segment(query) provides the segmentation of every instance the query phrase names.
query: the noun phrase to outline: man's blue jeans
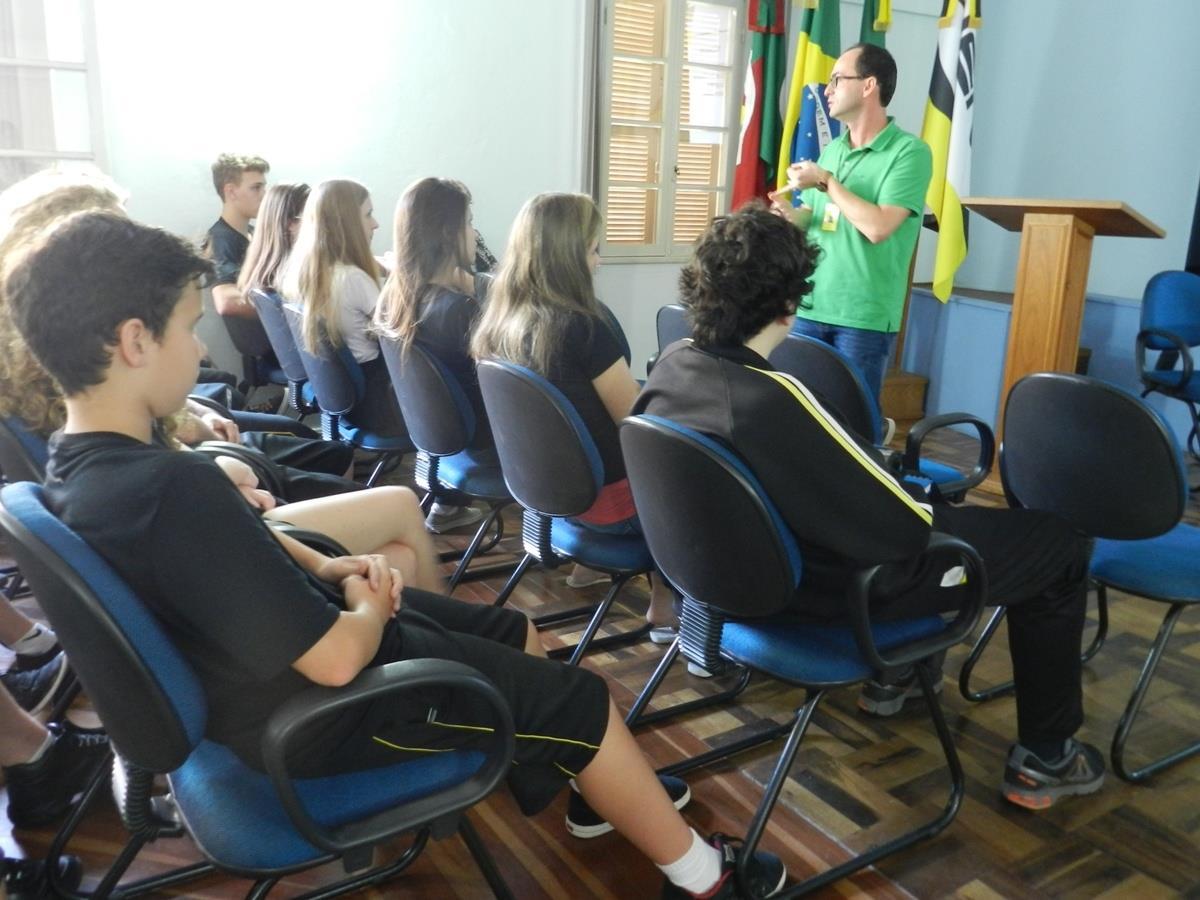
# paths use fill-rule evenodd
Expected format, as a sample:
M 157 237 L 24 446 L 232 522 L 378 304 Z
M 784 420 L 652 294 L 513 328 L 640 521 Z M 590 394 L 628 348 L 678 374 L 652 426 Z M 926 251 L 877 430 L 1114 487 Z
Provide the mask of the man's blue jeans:
M 811 337 L 833 346 L 857 366 L 868 388 L 875 400 L 879 405 L 884 372 L 897 334 L 842 326 L 830 325 L 797 317 L 790 333 Z

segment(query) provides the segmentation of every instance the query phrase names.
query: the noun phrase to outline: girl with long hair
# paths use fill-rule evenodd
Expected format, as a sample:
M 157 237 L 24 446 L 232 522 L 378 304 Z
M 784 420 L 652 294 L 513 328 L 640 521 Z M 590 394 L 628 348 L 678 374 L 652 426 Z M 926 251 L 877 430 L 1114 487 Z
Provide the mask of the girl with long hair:
M 476 247 L 476 235 L 472 225 L 470 192 L 461 182 L 429 176 L 408 186 L 397 204 L 394 222 L 394 267 L 381 295 L 376 321 L 381 333 L 399 342 L 405 353 L 416 339 L 446 366 L 461 386 L 475 413 L 476 427 L 470 447 L 478 451 L 494 446 L 470 349 L 470 334 L 481 312 L 470 270 Z
M 640 388 L 629 370 L 628 344 L 614 315 L 596 297 L 592 279 L 599 262 L 598 245 L 603 221 L 593 199 L 582 194 L 546 193 L 528 200 L 514 222 L 508 248 L 472 341 L 472 353 L 477 360 L 496 358 L 526 366 L 547 378 L 572 402 L 598 449 L 604 467 L 604 484 L 594 505 L 576 520 L 582 525 L 605 533 L 641 533 L 617 435 L 619 423 L 628 415 Z M 661 578 L 655 579 L 647 619 L 656 627 L 651 636 L 658 643 L 672 640 L 671 628 L 677 623 L 673 596 Z M 577 567 L 568 583 L 578 587 L 587 582 L 588 571 Z
M 276 292 L 280 289 L 284 268 L 298 233 L 303 210 L 310 193 L 309 185 L 283 183 L 269 186 L 261 203 L 255 227 L 237 283 L 238 290 L 244 294 L 253 289 Z

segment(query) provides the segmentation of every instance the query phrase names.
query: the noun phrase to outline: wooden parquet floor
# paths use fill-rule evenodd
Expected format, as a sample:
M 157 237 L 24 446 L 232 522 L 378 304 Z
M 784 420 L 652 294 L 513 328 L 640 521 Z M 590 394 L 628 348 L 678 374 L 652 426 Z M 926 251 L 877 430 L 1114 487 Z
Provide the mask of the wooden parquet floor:
M 1102 792 L 1037 814 L 1008 806 L 997 787 L 1016 724 L 1012 697 L 977 705 L 962 700 L 955 683 L 966 646 L 949 653 L 942 701 L 966 771 L 967 795 L 957 819 L 941 835 L 823 892 L 820 896 L 1012 898 L 1041 897 L 1200 897 L 1200 759 L 1193 759 L 1136 788 L 1111 775 Z M 856 711 L 854 689 L 832 693 L 819 709 L 765 837 L 765 846 L 782 855 L 794 877 L 817 871 L 934 813 L 947 795 L 935 735 L 922 712 L 875 720 Z M 562 823 L 565 797 L 535 818 L 524 819 L 503 789 L 469 814 L 518 899 L 657 897 L 661 880 L 652 866 L 616 834 L 585 842 L 567 836 Z M 1086 723 L 1080 736 L 1105 750 L 1162 616 L 1163 606 L 1117 594 L 1110 599 L 1111 629 L 1105 649 L 1084 668 Z M 1185 614 L 1174 634 L 1132 741 L 1134 762 L 1200 735 L 1200 614 Z M 638 741 L 656 765 L 665 765 L 753 728 L 763 720 L 785 721 L 802 699 L 800 691 L 756 680 L 736 707 L 722 707 L 640 731 Z M 775 744 L 690 776 L 695 798 L 685 814 L 698 830 L 744 833 L 778 749 Z M 432 845 L 407 874 L 386 885 L 359 893 L 361 897 L 480 898 L 491 896 L 462 844 L 453 838 Z M 628 708 L 663 651 L 647 642 L 588 657 L 585 663 L 606 677 L 619 708 Z M 98 874 L 124 838 L 120 823 L 106 798 L 103 810 L 92 813 L 75 845 L 90 876 Z M 564 587 L 564 570 L 528 575 L 514 601 L 531 614 L 604 594 L 602 585 L 580 592 Z M 161 841 L 141 853 L 132 872 L 143 875 L 198 858 L 189 841 Z M 49 844 L 51 831 L 12 831 L 0 816 L 0 848 L 7 854 L 37 855 Z M 173 896 L 224 898 L 244 895 L 249 882 L 215 875 L 179 890 Z M 713 691 L 720 685 L 689 676 L 678 665 L 661 693 L 662 703 Z M 1005 636 L 998 635 L 975 676 L 984 684 L 1008 678 Z M 329 867 L 290 879 L 277 890 L 282 897 L 334 879 L 340 869 Z M 626 592 L 623 622 L 635 624 L 647 601 L 644 582 Z M 500 581 L 465 584 L 456 596 L 485 603 L 494 596 Z M 966 452 L 954 434 L 937 444 L 932 454 L 952 462 Z M 576 637 L 561 631 L 546 638 L 549 647 Z M 970 501 L 997 506 L 1000 499 L 981 495 Z M 1192 501 L 1189 518 L 1200 523 L 1200 504 Z M 509 536 L 504 547 L 516 553 L 520 539 Z

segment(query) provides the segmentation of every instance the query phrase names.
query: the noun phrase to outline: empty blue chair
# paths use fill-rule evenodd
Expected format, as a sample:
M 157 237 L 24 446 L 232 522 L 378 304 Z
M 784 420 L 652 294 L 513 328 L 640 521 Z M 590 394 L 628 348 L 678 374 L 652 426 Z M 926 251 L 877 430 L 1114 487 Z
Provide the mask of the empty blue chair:
M 217 869 L 257 879 L 248 896 L 262 897 L 286 874 L 341 858 L 348 873 L 370 866 L 373 847 L 412 832 L 412 844 L 394 861 L 350 877 L 320 895 L 334 896 L 388 879 L 408 866 L 430 838 L 460 832 L 497 896 L 510 897 L 487 852 L 461 813 L 487 795 L 507 772 L 514 747 L 511 714 L 493 685 L 472 668 L 442 660 L 410 660 L 367 670 L 343 689 L 314 688 L 287 701 L 271 718 L 263 745 L 267 774 L 249 768 L 227 748 L 205 738 L 207 702 L 196 676 L 158 621 L 106 562 L 46 508 L 41 487 L 26 481 L 0 490 L 0 522 L 18 561 L 52 623 L 110 737 L 120 761 L 119 805 L 131 838 L 91 896 L 127 895 L 159 890 Z M 285 751 L 299 729 L 329 713 L 382 695 L 429 686 L 474 692 L 494 711 L 496 728 L 482 749 L 431 754 L 429 758 L 335 776 L 292 779 L 286 770 Z M 160 836 L 181 834 L 184 829 L 209 861 L 131 884 L 117 884 L 140 847 Z M 51 849 L 50 872 L 108 774 L 102 766 Z M 166 775 L 181 821 L 165 815 L 151 800 L 155 775 Z
M 990 427 L 977 417 L 964 413 L 948 413 L 922 419 L 913 425 L 907 436 L 905 450 L 899 461 L 899 473 L 907 479 L 918 481 L 926 486 L 932 499 L 960 503 L 967 491 L 981 483 L 989 474 L 995 446 L 994 436 Z M 776 369 L 797 378 L 855 433 L 878 447 L 882 441 L 880 410 L 856 365 L 830 344 L 806 336 L 789 334 L 768 359 Z M 977 432 L 979 446 L 978 456 L 970 472 L 962 473 L 948 465 L 921 458 L 921 447 L 927 435 L 936 430 L 954 425 L 969 425 Z
M 1139 375 L 1144 388 L 1143 398 L 1154 392 L 1186 403 L 1193 425 L 1186 442 L 1193 456 L 1200 458 L 1200 408 L 1200 373 L 1197 369 L 1190 349 L 1200 345 L 1200 275 L 1185 271 L 1164 271 L 1153 276 L 1145 288 L 1141 310 L 1140 329 L 1136 338 L 1136 359 Z M 1147 351 L 1158 352 L 1152 366 L 1147 359 Z
M 935 616 L 872 623 L 869 603 L 880 566 L 858 572 L 846 597 L 846 624 L 812 624 L 793 611 L 803 565 L 800 550 L 773 504 L 747 466 L 725 446 L 662 417 L 643 415 L 626 419 L 620 435 L 631 484 L 647 540 L 660 571 L 684 597 L 680 633 L 633 706 L 626 721 L 636 725 L 678 654 L 708 669 L 727 661 L 805 689 L 807 698 L 790 722 L 772 727 L 659 770 L 674 776 L 784 736 L 788 737 L 747 831 L 743 859 L 748 860 L 759 842 L 816 707 L 829 689 L 853 685 L 914 663 L 949 771 L 951 788 L 943 811 L 930 821 L 788 889 L 782 896 L 796 896 L 830 883 L 945 829 L 956 814 L 964 793 L 963 772 L 934 690 L 929 658 L 964 638 L 975 624 L 987 594 L 986 574 L 977 552 L 959 539 L 934 534 L 925 557 L 946 567 L 963 565 L 970 588 L 963 607 L 950 624 Z
M 603 484 L 603 468 L 598 450 L 577 411 L 559 390 L 536 372 L 512 363 L 490 360 L 479 362 L 478 375 L 508 493 L 524 508 L 522 532 L 525 554 L 494 603 L 504 603 L 533 563 L 553 569 L 570 560 L 611 575 L 612 585 L 599 607 L 586 606 L 533 618 L 539 628 L 594 614 L 570 658 L 571 665 L 577 663 L 589 646 L 597 648 L 637 639 L 649 632 L 649 624 L 621 634 L 592 640 L 621 588 L 633 576 L 650 572 L 654 564 L 643 538 L 636 534 L 603 534 L 570 520 L 591 508 Z
M 339 440 L 378 455 L 378 460 L 366 484 L 371 486 L 388 465 L 415 448 L 407 434 L 399 435 L 382 434 L 373 428 L 373 423 L 360 421 L 361 412 L 360 405 L 366 395 L 366 384 L 361 368 L 347 347 L 333 347 L 326 339 L 315 354 L 305 348 L 303 338 L 303 311 L 295 305 L 284 302 L 283 311 L 297 351 L 320 409 L 322 437 L 327 440 Z

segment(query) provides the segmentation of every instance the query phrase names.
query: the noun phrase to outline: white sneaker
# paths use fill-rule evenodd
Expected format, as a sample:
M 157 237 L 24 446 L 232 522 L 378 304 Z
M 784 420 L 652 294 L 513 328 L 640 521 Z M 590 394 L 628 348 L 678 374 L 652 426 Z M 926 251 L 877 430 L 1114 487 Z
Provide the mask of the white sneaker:
M 443 533 L 477 523 L 483 519 L 484 515 L 483 511 L 473 506 L 457 506 L 435 503 L 427 517 L 425 522 L 427 530 L 437 534 Z

